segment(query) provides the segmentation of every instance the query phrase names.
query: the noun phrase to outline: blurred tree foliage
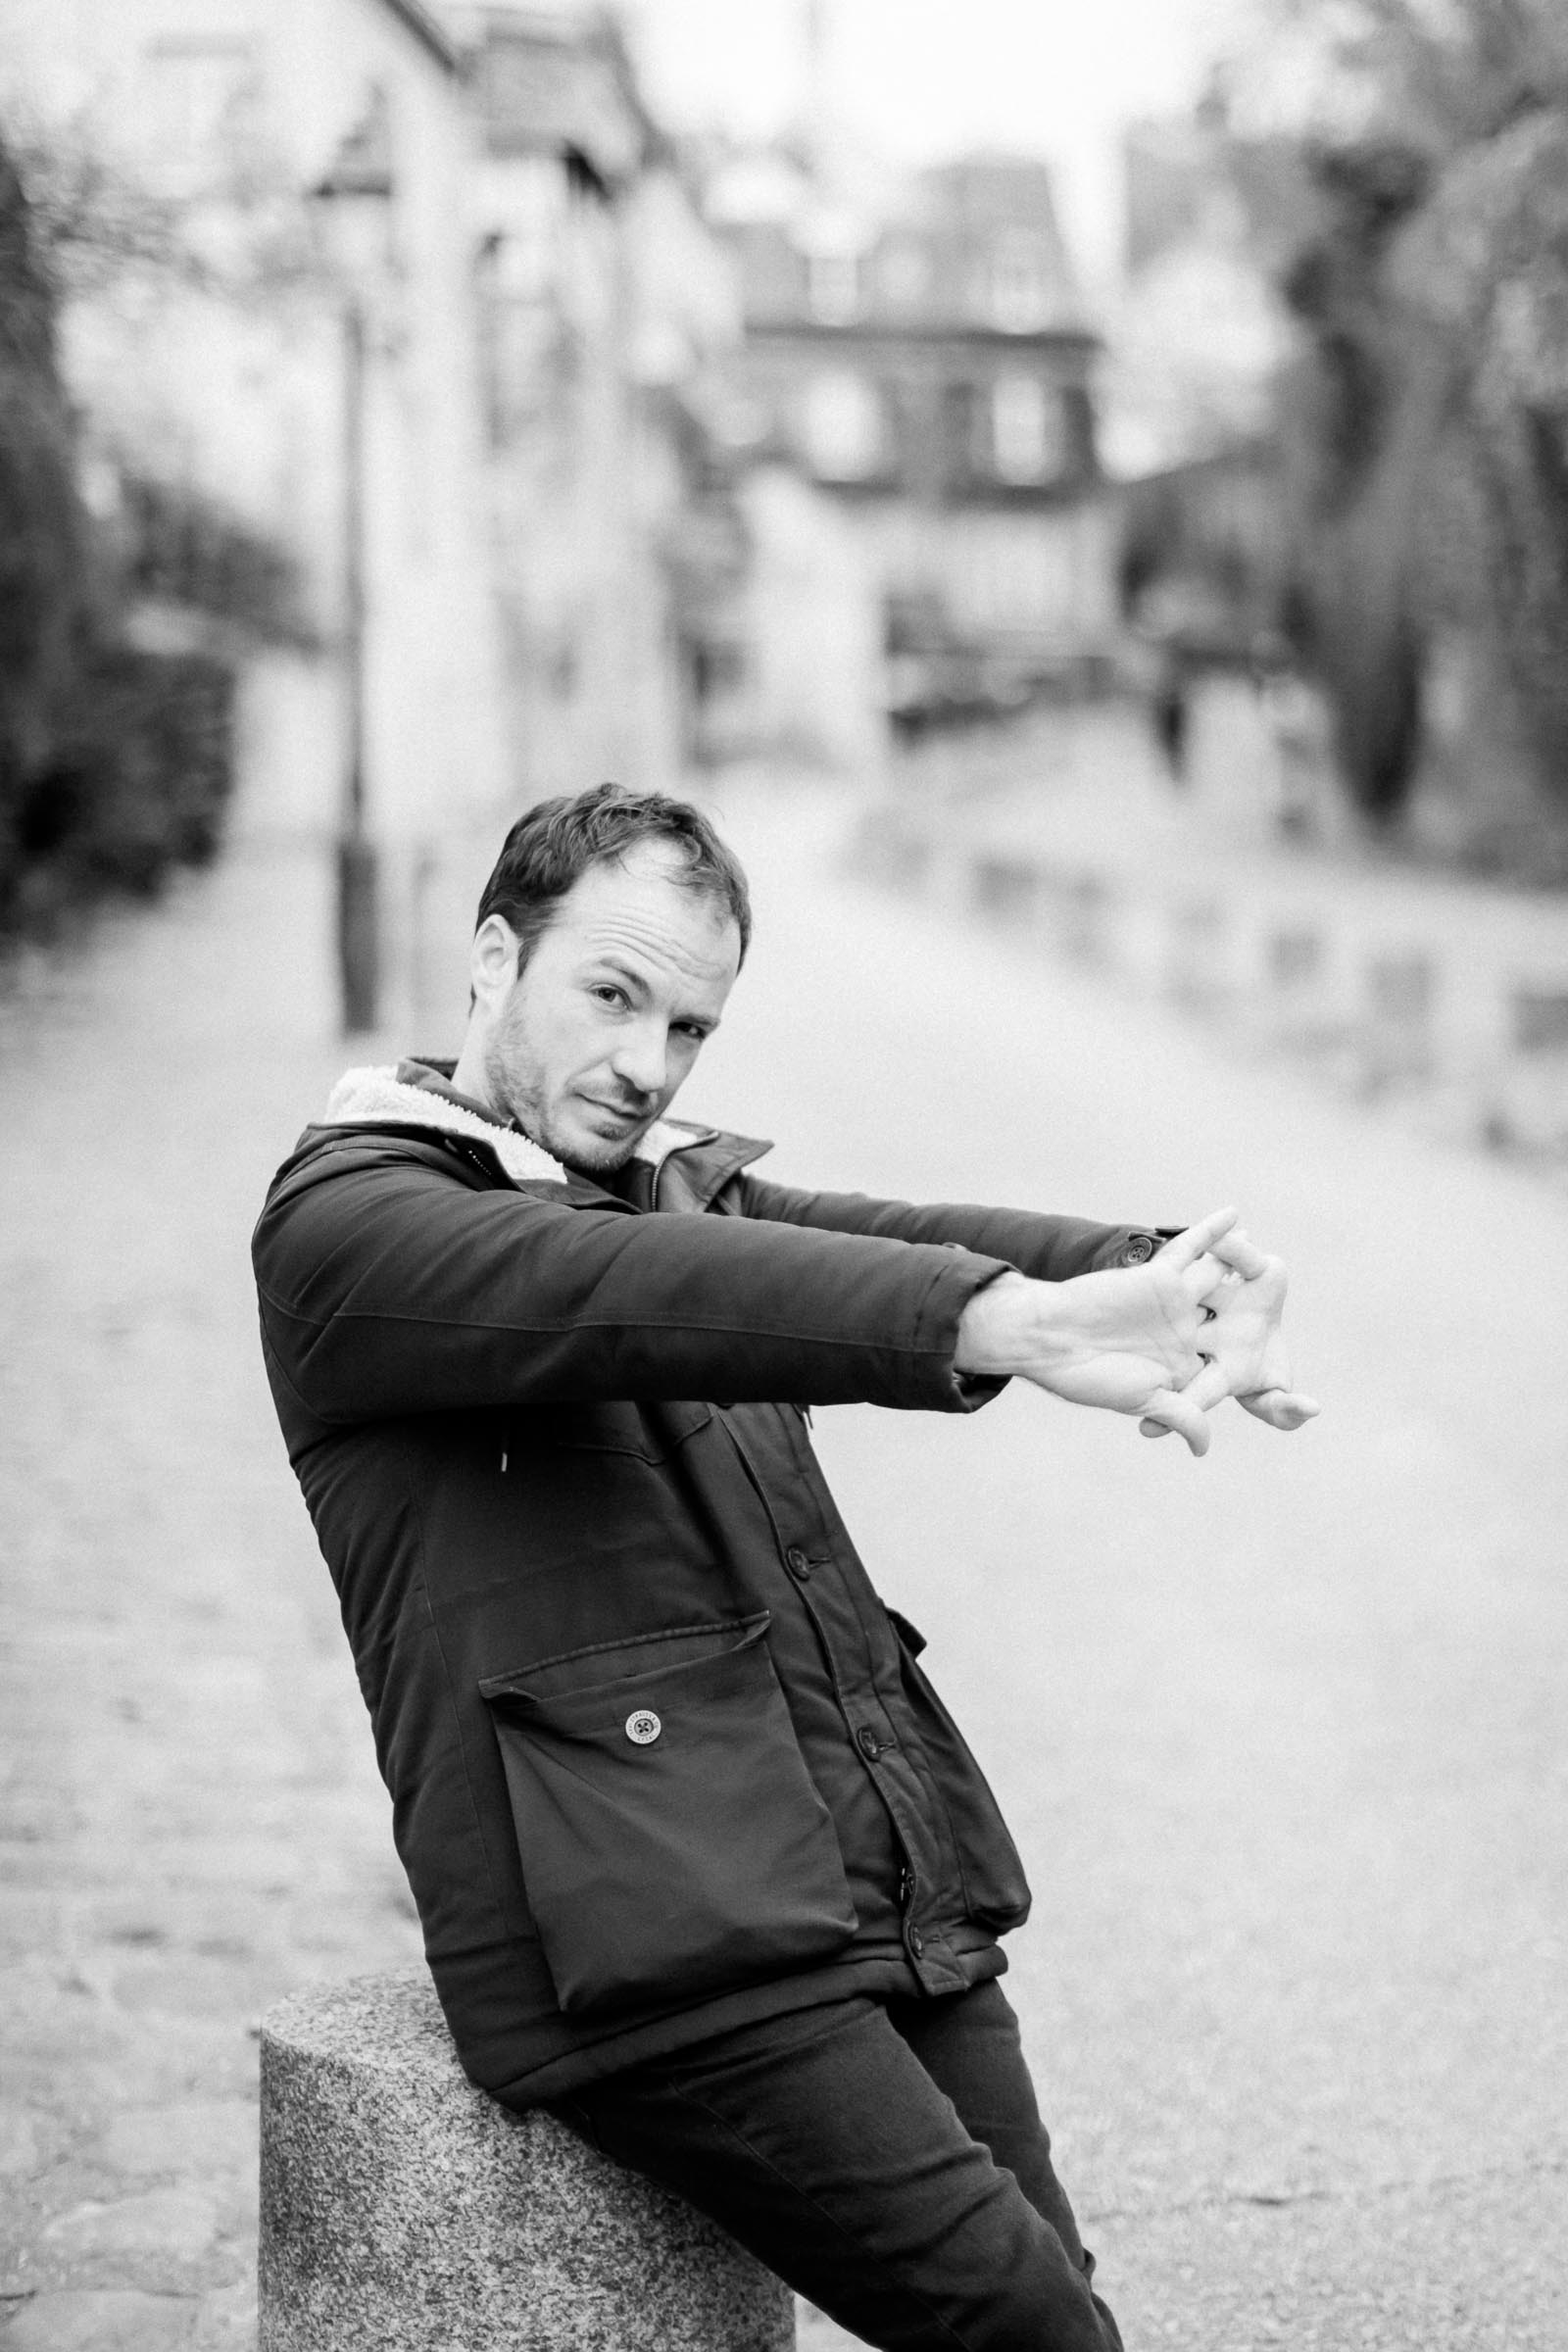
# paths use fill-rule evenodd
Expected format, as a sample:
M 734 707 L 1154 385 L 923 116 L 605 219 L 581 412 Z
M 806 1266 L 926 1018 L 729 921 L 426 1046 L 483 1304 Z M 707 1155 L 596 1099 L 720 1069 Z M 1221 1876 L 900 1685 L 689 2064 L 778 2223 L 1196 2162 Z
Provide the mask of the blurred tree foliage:
M 40 212 L 5 145 L 0 142 L 0 936 L 48 917 L 61 906 L 114 889 L 153 892 L 173 864 L 202 862 L 217 851 L 231 775 L 235 662 L 249 643 L 304 640 L 294 567 L 274 545 L 191 490 L 122 469 L 115 516 L 96 524 L 77 495 L 74 422 L 57 368 L 55 324 L 59 286 L 88 291 L 116 267 L 177 267 L 169 220 L 79 164 L 36 175 L 46 197 Z M 183 651 L 156 651 L 135 642 L 134 613 L 154 603 L 186 614 Z
M 220 623 L 229 636 L 259 643 L 314 645 L 317 636 L 303 610 L 298 569 L 293 558 L 276 542 L 188 484 L 174 485 L 126 465 L 119 478 L 120 508 L 115 531 L 120 588 L 129 599 L 177 606 Z
M 1419 750 L 1422 679 L 1433 638 L 1446 623 L 1489 637 L 1543 783 L 1568 800 L 1568 6 L 1550 0 L 1348 0 L 1327 19 L 1313 0 L 1275 0 L 1275 30 L 1310 29 L 1331 70 L 1301 152 L 1315 202 L 1284 279 L 1285 296 L 1304 328 L 1304 356 L 1282 389 L 1287 501 L 1296 548 L 1289 629 L 1335 706 L 1342 765 L 1356 803 L 1375 821 L 1396 816 L 1408 794 Z
M 11 872 L 30 781 L 47 757 L 53 722 L 90 618 L 86 521 L 74 488 L 71 424 L 56 368 L 53 300 L 31 237 L 28 206 L 15 166 L 0 147 L 0 870 Z

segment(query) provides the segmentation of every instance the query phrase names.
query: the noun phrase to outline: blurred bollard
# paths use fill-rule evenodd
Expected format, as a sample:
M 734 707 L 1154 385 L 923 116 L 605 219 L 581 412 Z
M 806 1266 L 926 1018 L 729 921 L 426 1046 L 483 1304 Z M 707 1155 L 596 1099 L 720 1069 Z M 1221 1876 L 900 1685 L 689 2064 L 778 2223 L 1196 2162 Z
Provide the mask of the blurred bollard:
M 1024 921 L 1034 912 L 1040 889 L 1040 876 L 1034 861 L 1024 858 L 989 854 L 974 858 L 971 869 L 971 893 L 974 907 L 979 913 L 1008 921 Z
M 1167 908 L 1156 899 L 1141 889 L 1125 889 L 1119 894 L 1114 909 L 1112 948 L 1117 976 L 1140 996 L 1157 997 L 1165 991 L 1169 975 L 1169 928 Z
M 897 812 L 883 806 L 872 810 L 855 833 L 852 854 L 852 870 L 856 878 L 867 880 L 879 887 L 915 892 L 927 885 L 933 863 L 931 839 L 902 822 Z
M 1299 858 L 1231 858 L 1168 836 L 1140 848 L 1092 829 L 1070 810 L 1029 812 L 957 790 L 954 774 L 946 800 L 877 808 L 864 824 L 857 875 L 887 875 L 954 915 L 1023 924 L 1044 950 L 1092 968 L 1131 995 L 1166 999 L 1238 1034 L 1251 1051 L 1309 1058 L 1318 1076 L 1355 1096 L 1384 1098 L 1430 1135 L 1562 1157 L 1568 1151 L 1568 967 L 1562 903 L 1473 884 Z
M 1106 876 L 1090 870 L 1053 866 L 1032 856 L 994 852 L 974 858 L 970 870 L 970 899 L 972 909 L 987 918 L 1038 930 L 1044 945 L 1080 962 L 1102 966 L 1113 961 L 1109 922 L 1117 901 L 1116 887 Z
M 1434 1035 L 1438 973 L 1431 956 L 1412 949 L 1373 956 L 1366 966 L 1366 1015 L 1360 1043 L 1360 1080 L 1365 1091 L 1374 1095 L 1396 1086 L 1427 1080 L 1433 1076 L 1436 1062 Z
M 1114 960 L 1111 951 L 1110 920 L 1117 896 L 1111 884 L 1103 875 L 1082 871 L 1065 878 L 1060 904 L 1060 944 L 1067 955 L 1084 963 L 1103 965 Z
M 1260 942 L 1263 983 L 1253 1024 L 1275 1045 L 1321 1057 L 1343 1055 L 1358 1027 L 1359 1006 L 1353 1000 L 1353 975 L 1348 970 L 1345 938 L 1335 939 L 1321 924 L 1293 915 L 1271 917 Z
M 1553 986 L 1537 983 L 1515 985 L 1509 1000 L 1510 1053 L 1483 1123 L 1484 1138 L 1496 1146 L 1517 1145 L 1530 1149 L 1559 1152 L 1568 1147 L 1568 979 Z
M 1274 929 L 1267 941 L 1267 974 L 1271 990 L 1282 999 L 1298 1001 L 1321 978 L 1324 962 L 1324 944 L 1319 931 L 1299 928 Z
M 794 2299 L 783 2284 L 706 2217 L 600 2155 L 547 2113 L 511 2114 L 466 2081 L 428 1980 L 420 1970 L 313 1987 L 274 2007 L 263 2020 L 259 2352 L 793 2352 Z
M 1528 1057 L 1568 1055 L 1568 984 L 1547 989 L 1533 984 L 1514 989 L 1511 1004 L 1513 1042 L 1517 1052 Z
M 1225 909 L 1218 900 L 1206 899 L 1179 903 L 1170 908 L 1166 950 L 1165 992 L 1177 1003 L 1191 1009 L 1207 1010 L 1220 1008 L 1232 992 L 1226 965 L 1228 941 Z

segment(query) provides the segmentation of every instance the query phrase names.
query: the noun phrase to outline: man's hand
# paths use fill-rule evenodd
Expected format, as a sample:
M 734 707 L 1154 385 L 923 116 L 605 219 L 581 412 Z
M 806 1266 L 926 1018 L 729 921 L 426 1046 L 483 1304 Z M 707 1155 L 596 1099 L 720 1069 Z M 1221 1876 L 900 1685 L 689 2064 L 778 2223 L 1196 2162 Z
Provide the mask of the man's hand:
M 1054 1285 L 1007 1274 L 975 1295 L 960 1319 L 955 1368 L 959 1372 L 1022 1377 L 1070 1401 L 1138 1416 L 1145 1435 L 1180 1434 L 1196 1456 L 1206 1452 L 1210 1441 L 1209 1412 L 1233 1395 L 1253 1414 L 1282 1432 L 1297 1429 L 1320 1410 L 1314 1399 L 1293 1391 L 1279 1327 L 1286 1287 L 1285 1269 L 1239 1231 L 1235 1209 L 1223 1209 L 1190 1227 L 1140 1267 L 1102 1271 Z
M 1217 1286 L 1204 1296 L 1202 1324 L 1198 1343 L 1203 1365 L 1182 1392 L 1185 1401 L 1207 1412 L 1229 1396 L 1272 1428 L 1287 1432 L 1298 1429 L 1321 1410 L 1314 1398 L 1294 1391 L 1279 1323 L 1288 1284 L 1283 1262 L 1257 1249 L 1236 1226 L 1209 1244 L 1210 1254 L 1223 1262 L 1226 1270 Z M 1140 1425 L 1145 1436 L 1161 1437 L 1186 1426 L 1170 1417 L 1162 1402 L 1144 1415 Z
M 1134 1415 L 1183 1435 L 1194 1455 L 1206 1452 L 1210 1435 L 1206 1409 L 1196 1387 L 1208 1366 L 1201 1353 L 1220 1317 L 1204 1322 L 1204 1299 L 1219 1296 L 1234 1268 L 1223 1252 L 1223 1240 L 1235 1228 L 1237 1211 L 1225 1208 L 1206 1217 L 1170 1242 L 1143 1266 L 1098 1272 L 1054 1285 L 1006 1274 L 973 1296 L 960 1319 L 955 1368 L 960 1372 L 1023 1377 L 1066 1400 Z

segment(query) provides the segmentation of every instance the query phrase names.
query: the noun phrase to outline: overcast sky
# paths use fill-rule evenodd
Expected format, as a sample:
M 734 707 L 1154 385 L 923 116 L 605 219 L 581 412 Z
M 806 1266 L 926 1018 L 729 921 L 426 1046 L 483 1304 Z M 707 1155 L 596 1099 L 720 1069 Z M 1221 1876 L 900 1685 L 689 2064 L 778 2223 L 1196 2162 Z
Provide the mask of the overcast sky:
M 985 146 L 1047 154 L 1055 160 L 1063 221 L 1087 270 L 1098 277 L 1112 260 L 1117 230 L 1114 147 L 1119 126 L 1140 117 L 1181 110 L 1199 95 L 1207 66 L 1234 31 L 1247 0 L 826 0 L 828 100 L 843 122 L 892 160 L 919 160 Z M 798 109 L 803 87 L 805 0 L 629 0 L 629 19 L 655 109 L 678 128 L 716 122 L 747 134 L 774 130 Z

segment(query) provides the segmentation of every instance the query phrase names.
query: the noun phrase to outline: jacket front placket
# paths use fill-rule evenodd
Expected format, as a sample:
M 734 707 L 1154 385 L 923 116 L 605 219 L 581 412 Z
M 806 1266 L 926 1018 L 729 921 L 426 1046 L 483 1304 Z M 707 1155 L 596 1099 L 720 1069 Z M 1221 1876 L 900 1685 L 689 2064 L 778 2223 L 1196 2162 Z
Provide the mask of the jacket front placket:
M 889 1894 L 897 1910 L 906 1958 L 922 1990 L 933 1993 L 960 1990 L 969 1982 L 948 1937 L 951 1925 L 936 1906 L 937 1890 L 961 1887 L 962 1875 L 943 1805 L 903 1695 L 896 1637 L 883 1607 L 834 1510 L 799 1415 L 786 1409 L 770 1413 L 784 1456 L 771 1477 L 773 1446 L 757 1445 L 760 1415 L 754 1410 L 722 1417 L 772 1523 L 780 1569 L 814 1633 L 835 1693 L 849 1764 L 867 1778 L 890 1821 L 900 1859 L 900 1884 Z
M 920 1988 L 932 1994 L 962 1990 L 969 1984 L 935 1899 L 939 1890 L 962 1887 L 962 1871 L 942 1801 L 903 1695 L 897 1641 L 887 1614 L 837 1515 L 796 1407 L 723 1408 L 715 1410 L 771 1523 L 785 1609 L 800 1609 L 811 1627 L 836 1698 L 849 1767 L 866 1777 L 889 1820 L 899 1859 L 897 1888 L 889 1888 L 906 1961 Z M 749 1146 L 714 1167 L 690 1158 L 713 1138 L 700 1132 L 663 1158 L 655 1172 L 653 1207 L 632 1213 L 705 1213 L 719 1188 L 765 1146 Z

